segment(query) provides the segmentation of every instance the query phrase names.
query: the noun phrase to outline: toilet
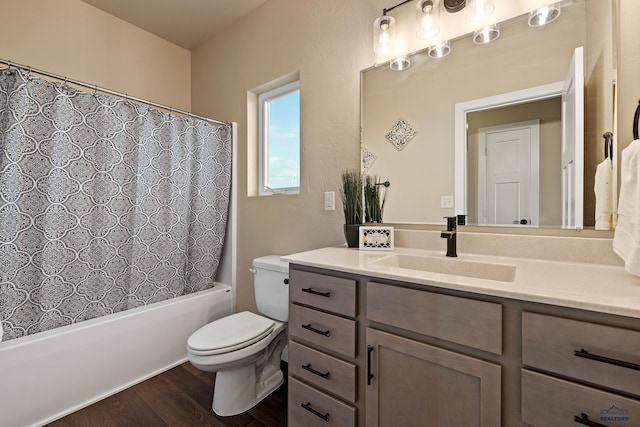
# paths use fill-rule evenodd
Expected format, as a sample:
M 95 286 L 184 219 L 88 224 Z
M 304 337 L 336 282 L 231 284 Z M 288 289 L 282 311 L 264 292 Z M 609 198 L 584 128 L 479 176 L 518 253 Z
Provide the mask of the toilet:
M 277 254 L 253 259 L 255 297 L 257 308 L 261 315 L 247 311 L 236 313 L 214 321 L 200 328 L 190 336 L 187 342 L 188 358 L 192 365 L 204 371 L 216 373 L 213 395 L 212 411 L 221 416 L 232 416 L 246 411 L 254 406 L 276 389 L 284 382 L 284 376 L 280 368 L 281 355 L 286 344 L 286 323 L 288 319 L 288 303 L 289 299 L 288 278 L 288 263 L 281 261 Z

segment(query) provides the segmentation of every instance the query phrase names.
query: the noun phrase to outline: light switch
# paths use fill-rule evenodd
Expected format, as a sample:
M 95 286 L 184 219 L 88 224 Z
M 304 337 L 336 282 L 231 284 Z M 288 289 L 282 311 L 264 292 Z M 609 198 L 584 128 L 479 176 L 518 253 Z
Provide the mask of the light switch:
M 325 192 L 324 195 L 324 210 L 327 211 L 334 211 L 335 209 L 335 192 L 331 191 L 329 192 Z

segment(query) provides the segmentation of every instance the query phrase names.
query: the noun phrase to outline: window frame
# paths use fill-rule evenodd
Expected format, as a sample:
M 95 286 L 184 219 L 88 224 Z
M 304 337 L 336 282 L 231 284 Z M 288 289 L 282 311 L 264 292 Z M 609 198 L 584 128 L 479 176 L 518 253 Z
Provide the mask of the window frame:
M 258 196 L 280 194 L 300 194 L 300 186 L 280 188 L 272 189 L 266 185 L 268 181 L 269 164 L 269 110 L 268 106 L 270 102 L 290 95 L 296 92 L 300 92 L 300 81 L 296 80 L 263 93 L 258 96 L 258 127 L 259 131 L 258 140 L 259 149 L 258 170 Z M 300 176 L 300 163 L 298 163 L 298 172 Z M 298 149 L 300 153 L 300 141 L 299 139 Z M 301 117 L 300 106 L 298 112 Z

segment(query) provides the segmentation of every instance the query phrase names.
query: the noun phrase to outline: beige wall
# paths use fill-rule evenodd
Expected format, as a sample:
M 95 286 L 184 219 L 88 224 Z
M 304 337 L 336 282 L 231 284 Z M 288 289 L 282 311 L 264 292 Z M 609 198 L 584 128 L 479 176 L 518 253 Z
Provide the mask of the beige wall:
M 323 191 L 335 191 L 338 197 L 340 173 L 344 168 L 359 168 L 359 100 L 360 70 L 375 64 L 371 41 L 373 20 L 389 2 L 379 0 L 327 0 L 320 2 L 293 0 L 270 0 L 255 12 L 192 52 L 193 108 L 195 112 L 239 122 L 239 161 L 238 268 L 237 309 L 254 309 L 252 276 L 248 271 L 252 258 L 270 253 L 282 254 L 342 243 L 342 215 L 339 200 L 336 212 L 323 212 Z M 300 71 L 302 94 L 302 168 L 301 195 L 293 196 L 247 197 L 247 91 L 296 70 Z M 633 20 L 638 14 L 628 13 L 626 25 L 638 40 L 637 25 Z M 637 8 L 636 0 L 620 0 L 625 8 Z M 640 69 L 640 59 L 636 52 L 635 61 L 632 70 Z M 636 100 L 640 90 L 625 97 Z M 626 50 L 639 50 L 630 41 Z
M 191 110 L 191 53 L 186 50 L 112 16 L 78 0 L 0 0 L 0 58 L 120 92 L 183 110 Z
M 387 4 L 381 0 L 325 0 L 321 1 L 269 0 L 253 14 L 234 25 L 217 37 L 193 51 L 193 107 L 196 112 L 238 122 L 239 188 L 238 212 L 237 309 L 254 309 L 253 276 L 248 272 L 253 258 L 271 253 L 283 254 L 343 243 L 343 216 L 339 193 L 340 175 L 343 169 L 359 167 L 360 70 L 374 63 L 370 31 L 373 17 Z M 298 70 L 300 74 L 301 90 L 301 191 L 299 195 L 247 197 L 247 91 Z M 325 191 L 336 191 L 336 211 L 328 212 L 323 211 L 323 195 Z

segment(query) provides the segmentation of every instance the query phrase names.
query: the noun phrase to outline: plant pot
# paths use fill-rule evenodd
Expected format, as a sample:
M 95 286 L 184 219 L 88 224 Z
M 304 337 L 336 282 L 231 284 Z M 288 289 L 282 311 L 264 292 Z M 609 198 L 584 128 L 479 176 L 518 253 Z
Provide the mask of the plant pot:
M 346 243 L 349 248 L 355 248 L 359 247 L 359 229 L 362 224 L 344 224 L 344 232 Z

